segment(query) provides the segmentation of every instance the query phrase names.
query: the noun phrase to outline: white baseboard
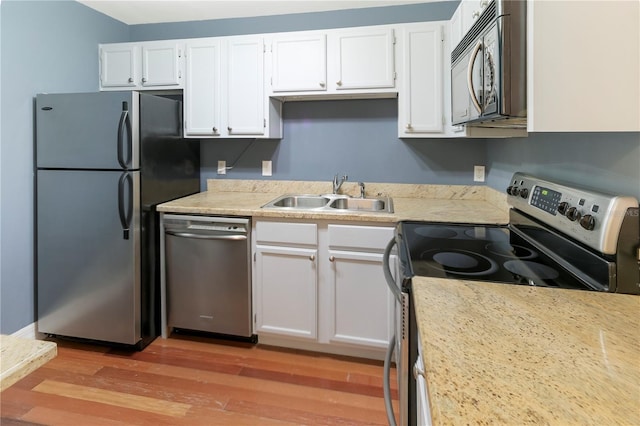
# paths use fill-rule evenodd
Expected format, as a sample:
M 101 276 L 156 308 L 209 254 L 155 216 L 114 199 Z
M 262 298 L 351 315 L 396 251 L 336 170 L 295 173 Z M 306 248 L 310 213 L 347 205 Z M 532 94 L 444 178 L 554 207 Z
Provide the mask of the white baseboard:
M 37 332 L 36 323 L 34 322 L 13 333 L 12 332 L 12 336 L 28 339 L 37 340 L 43 340 L 46 336 L 46 334 Z

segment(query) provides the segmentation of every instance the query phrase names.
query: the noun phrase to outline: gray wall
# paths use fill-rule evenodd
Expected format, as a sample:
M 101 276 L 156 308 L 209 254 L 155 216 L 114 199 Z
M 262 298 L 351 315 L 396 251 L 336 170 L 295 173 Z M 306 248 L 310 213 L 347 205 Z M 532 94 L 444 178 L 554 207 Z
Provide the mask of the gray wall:
M 617 194 L 634 196 L 640 200 L 640 133 L 622 133 L 544 133 L 532 134 L 527 138 L 520 139 L 492 140 L 488 142 L 487 151 L 488 184 L 494 188 L 505 189 L 514 170 L 519 170 L 548 179 L 563 181 Z
M 129 40 L 129 30 L 127 26 L 74 1 L 5 1 L 0 2 L 1 12 L 1 50 L 3 59 L 1 65 L 1 120 L 4 125 L 1 129 L 1 190 L 0 197 L 2 209 L 1 223 L 0 306 L 0 332 L 12 333 L 34 321 L 33 168 L 33 99 L 38 92 L 71 92 L 94 91 L 98 89 L 97 43 L 102 42 L 116 42 Z
M 289 180 L 314 180 L 329 181 L 336 173 L 349 175 L 350 181 L 415 183 L 473 184 L 473 164 L 485 164 L 486 143 L 482 140 L 435 139 L 401 140 L 397 138 L 397 99 L 365 100 L 315 101 L 285 103 L 283 108 L 284 136 L 281 141 L 263 140 L 205 140 L 201 141 L 203 189 L 207 178 L 261 179 L 261 161 L 271 159 L 273 163 L 273 177 L 266 179 Z M 235 165 L 224 177 L 216 174 L 218 160 L 226 160 L 228 166 Z

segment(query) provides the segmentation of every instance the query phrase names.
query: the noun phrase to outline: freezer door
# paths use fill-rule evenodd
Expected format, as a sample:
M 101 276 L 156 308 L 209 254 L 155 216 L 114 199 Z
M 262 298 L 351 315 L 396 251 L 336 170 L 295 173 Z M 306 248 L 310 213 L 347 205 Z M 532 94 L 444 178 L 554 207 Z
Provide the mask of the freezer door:
M 140 341 L 140 285 L 139 172 L 100 171 L 37 170 L 37 292 L 38 332 L 133 345 Z
M 138 92 L 100 92 L 94 93 L 60 94 L 38 94 L 36 100 L 36 163 L 38 168 L 93 169 L 113 170 L 118 169 L 139 169 L 138 105 L 139 97 Z

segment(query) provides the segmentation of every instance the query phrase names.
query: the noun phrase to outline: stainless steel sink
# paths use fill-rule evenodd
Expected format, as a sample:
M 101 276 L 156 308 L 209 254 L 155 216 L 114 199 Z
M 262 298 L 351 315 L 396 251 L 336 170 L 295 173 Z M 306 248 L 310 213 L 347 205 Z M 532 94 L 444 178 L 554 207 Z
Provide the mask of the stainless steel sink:
M 329 205 L 330 208 L 342 210 L 376 212 L 386 212 L 393 213 L 393 208 L 392 201 L 388 196 L 383 198 L 342 198 L 333 200 Z
M 262 208 L 269 209 L 279 209 L 289 211 L 305 210 L 336 212 L 354 212 L 393 213 L 393 203 L 391 197 L 361 198 L 354 198 L 338 194 L 314 195 L 300 194 L 287 194 L 279 197 L 262 206 Z
M 285 195 L 273 201 L 266 206 L 271 205 L 275 207 L 283 207 L 301 209 L 310 209 L 324 207 L 329 203 L 330 199 L 324 196 L 304 195 Z

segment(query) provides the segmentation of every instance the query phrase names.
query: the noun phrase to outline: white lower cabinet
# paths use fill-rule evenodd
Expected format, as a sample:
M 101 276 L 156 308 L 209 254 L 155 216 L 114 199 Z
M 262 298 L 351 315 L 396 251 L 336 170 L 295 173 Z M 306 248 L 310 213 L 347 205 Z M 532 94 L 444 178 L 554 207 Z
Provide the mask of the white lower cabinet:
M 382 267 L 382 256 L 385 246 L 393 236 L 393 227 L 350 224 L 335 224 L 324 222 L 280 222 L 268 220 L 256 220 L 254 232 L 254 294 L 255 330 L 261 341 L 266 337 L 278 337 L 280 345 L 349 354 L 349 348 L 372 350 L 383 353 L 391 337 L 393 325 L 393 300 L 384 278 Z M 295 342 L 309 342 L 316 346 L 301 346 Z M 395 270 L 396 256 L 391 256 L 392 270 Z M 361 356 L 368 356 L 361 353 L 352 353 Z
M 256 306 L 256 329 L 258 333 L 265 332 L 307 339 L 317 339 L 317 318 L 316 314 L 317 300 L 317 281 L 316 264 L 317 250 L 300 248 L 256 246 L 256 258 L 255 262 L 258 280 L 256 287 L 258 306 Z

